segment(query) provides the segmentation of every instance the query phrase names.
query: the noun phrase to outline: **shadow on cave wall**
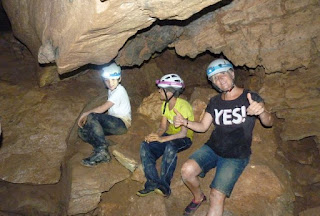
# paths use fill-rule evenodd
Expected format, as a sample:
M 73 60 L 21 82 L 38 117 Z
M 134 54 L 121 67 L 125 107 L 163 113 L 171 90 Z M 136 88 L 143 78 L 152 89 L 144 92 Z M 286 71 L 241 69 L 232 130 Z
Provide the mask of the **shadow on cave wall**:
M 2 1 L 0 0 L 0 32 L 10 31 L 12 30 L 10 22 L 2 5 Z

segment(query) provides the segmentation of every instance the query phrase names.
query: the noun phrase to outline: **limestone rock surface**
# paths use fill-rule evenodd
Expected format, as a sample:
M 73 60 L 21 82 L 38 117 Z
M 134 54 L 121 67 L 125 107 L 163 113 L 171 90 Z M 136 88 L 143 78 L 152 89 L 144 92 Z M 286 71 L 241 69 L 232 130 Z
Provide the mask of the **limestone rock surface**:
M 317 1 L 288 1 L 284 4 L 277 0 L 269 1 L 240 0 L 234 1 L 229 5 L 216 11 L 207 14 L 186 26 L 184 33 L 170 46 L 174 46 L 178 54 L 183 56 L 186 55 L 193 57 L 206 50 L 210 50 L 213 54 L 222 52 L 236 65 L 245 65 L 249 67 L 255 67 L 258 65 L 263 65 L 268 73 L 292 69 L 303 66 L 307 67 L 310 63 L 313 44 L 319 44 L 319 27 L 320 19 L 318 15 L 320 8 Z
M 272 112 L 276 112 L 277 117 L 285 121 L 281 134 L 282 140 L 299 140 L 306 137 L 314 136 L 319 137 L 320 135 L 318 128 L 320 127 L 320 118 L 318 114 L 320 110 L 320 100 L 319 83 L 320 77 L 319 73 L 320 57 L 313 60 L 308 69 L 300 68 L 294 71 L 281 74 L 275 74 L 266 77 L 264 84 L 260 91 L 268 107 Z
M 161 117 L 161 112 L 159 112 L 159 110 L 161 111 L 161 107 L 163 102 L 159 99 L 159 93 L 157 92 L 155 92 L 143 100 L 141 105 L 138 109 L 138 113 L 142 114 L 149 117 L 150 119 L 155 120 L 159 120 Z
M 84 104 L 91 96 L 82 92 L 96 95 L 100 90 L 104 91 L 102 83 L 97 73 L 87 73 L 73 80 L 65 80 L 54 87 L 50 86 L 43 88 L 37 87 L 34 76 L 34 72 L 33 61 L 29 52 L 27 55 L 23 50 L 19 50 L 22 53 L 12 52 L 10 48 L 2 49 L 7 46 L 9 41 L 14 41 L 11 35 L 11 39 L 6 41 L 6 35 L 2 35 L 0 39 L 0 46 L 2 51 L 0 55 L 2 60 L 0 64 L 1 70 L 0 92 L 1 104 L 0 109 L 1 117 L 2 135 L 0 157 L 0 179 L 8 182 L 17 183 L 46 184 L 54 184 L 60 181 L 61 173 L 61 168 L 67 148 L 66 139 L 77 117 L 82 109 Z M 71 89 L 65 88 L 75 81 L 78 85 Z M 19 56 L 19 63 L 13 60 Z M 79 87 L 85 83 L 86 88 Z M 19 43 L 15 40 L 14 44 Z
M 320 211 L 320 207 L 319 206 L 317 207 L 311 208 L 304 211 L 300 213 L 299 212 L 299 216 L 316 216 L 318 215 Z
M 5 125 L 5 139 L 0 154 L 0 179 L 15 183 L 50 184 L 57 183 L 61 177 L 60 169 L 64 156 L 67 147 L 65 139 L 77 116 L 82 107 L 81 95 L 76 102 L 75 97 L 68 98 L 65 94 L 64 100 L 58 99 L 57 95 L 63 95 L 64 91 L 61 86 L 54 90 L 57 93 L 51 94 L 44 90 L 34 89 L 30 91 L 23 87 L 1 83 L 1 91 L 0 96 L 6 98 L 6 103 L 3 103 L 0 109 L 2 114 L 6 116 L 2 121 Z M 66 108 L 65 100 L 73 101 L 74 103 L 70 104 L 69 108 Z M 10 112 L 15 109 L 14 113 Z M 65 85 L 68 83 L 60 83 Z
M 78 68 L 83 65 L 90 63 L 97 64 L 101 64 L 108 63 L 117 56 L 118 52 L 128 39 L 134 35 L 140 30 L 147 28 L 158 19 L 186 19 L 206 7 L 219 1 L 220 0 L 204 0 L 200 2 L 195 0 L 186 1 L 178 0 L 128 0 L 110 0 L 102 2 L 100 0 L 66 1 L 34 0 L 4 0 L 3 5 L 7 13 L 12 24 L 14 33 L 32 52 L 41 64 L 56 62 L 59 73 L 64 73 Z
M 70 176 L 70 182 L 71 186 L 70 197 L 68 212 L 69 215 L 73 215 L 81 213 L 85 213 L 95 209 L 100 201 L 100 197 L 103 192 L 107 191 L 116 183 L 124 180 L 129 177 L 129 171 L 113 159 L 110 163 L 99 164 L 99 165 L 93 168 L 85 167 L 81 165 L 81 161 L 86 155 L 79 153 L 74 156 L 69 162 L 68 167 L 68 172 Z

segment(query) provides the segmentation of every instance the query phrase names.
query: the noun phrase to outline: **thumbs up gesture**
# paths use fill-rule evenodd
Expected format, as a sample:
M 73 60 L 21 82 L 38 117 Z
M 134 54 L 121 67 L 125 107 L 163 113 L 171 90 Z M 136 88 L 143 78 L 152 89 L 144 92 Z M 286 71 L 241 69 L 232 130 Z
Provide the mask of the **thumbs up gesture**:
M 173 120 L 175 128 L 176 127 L 180 127 L 182 124 L 182 126 L 186 126 L 187 122 L 187 120 L 181 115 L 182 114 L 177 111 L 179 110 L 176 110 L 175 108 L 173 109 L 176 115 L 177 116 L 174 116 Z
M 262 102 L 260 103 L 257 102 L 252 99 L 251 93 L 249 93 L 247 94 L 247 98 L 248 100 L 250 105 L 249 106 L 247 109 L 247 115 L 258 115 L 262 114 L 265 110 L 264 105 Z

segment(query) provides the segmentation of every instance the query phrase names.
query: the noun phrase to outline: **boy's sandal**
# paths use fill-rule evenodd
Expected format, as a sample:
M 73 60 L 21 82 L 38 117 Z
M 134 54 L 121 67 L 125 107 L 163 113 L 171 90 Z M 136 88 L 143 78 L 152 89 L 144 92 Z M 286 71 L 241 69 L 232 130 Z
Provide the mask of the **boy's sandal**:
M 202 200 L 199 202 L 195 202 L 194 198 L 190 203 L 185 209 L 184 214 L 184 216 L 188 216 L 192 214 L 199 208 L 201 204 L 207 200 L 206 196 L 203 194 L 202 193 L 203 197 Z

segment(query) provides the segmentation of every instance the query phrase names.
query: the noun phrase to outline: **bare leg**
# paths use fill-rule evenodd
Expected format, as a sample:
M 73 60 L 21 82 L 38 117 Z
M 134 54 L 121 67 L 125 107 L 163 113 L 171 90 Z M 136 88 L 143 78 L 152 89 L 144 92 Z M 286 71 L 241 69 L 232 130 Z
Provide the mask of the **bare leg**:
M 225 200 L 226 196 L 225 194 L 213 188 L 212 188 L 210 192 L 210 206 L 209 211 L 207 215 L 208 216 L 221 216 L 223 215 L 224 205 Z
M 191 159 L 188 159 L 183 165 L 181 171 L 182 179 L 186 185 L 192 193 L 194 197 L 194 201 L 197 202 L 198 202 L 202 201 L 203 197 L 202 192 L 200 188 L 200 182 L 198 176 L 201 172 L 201 169 L 197 163 L 197 162 Z

